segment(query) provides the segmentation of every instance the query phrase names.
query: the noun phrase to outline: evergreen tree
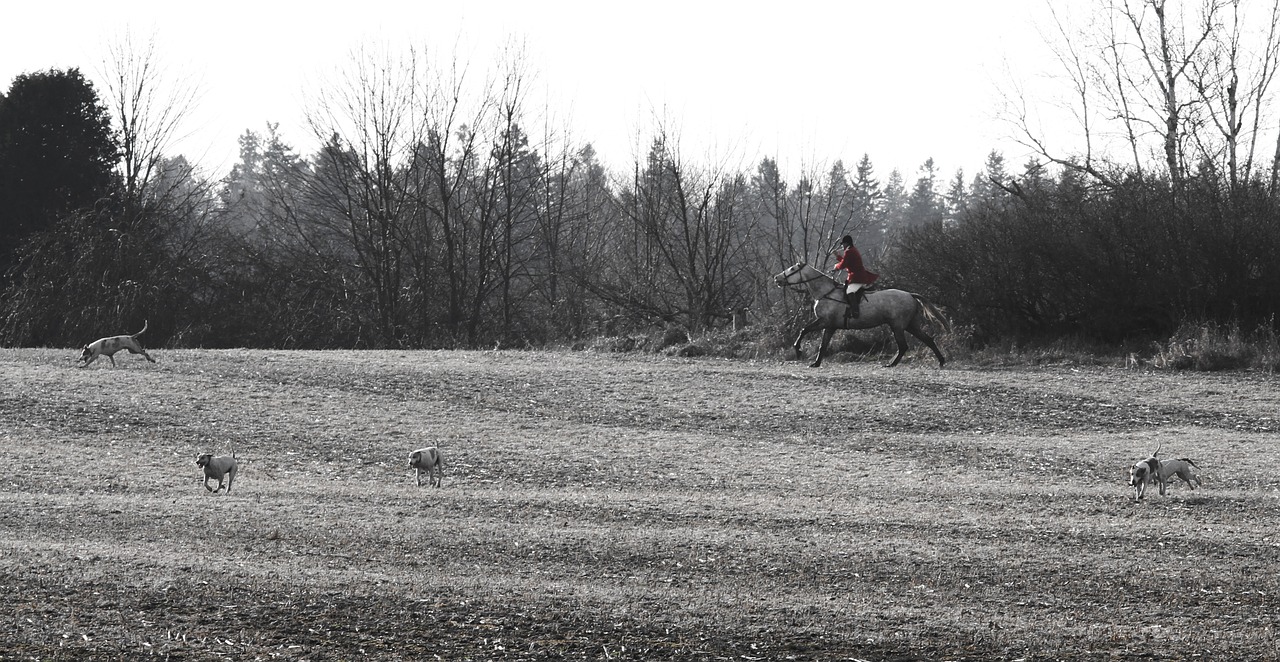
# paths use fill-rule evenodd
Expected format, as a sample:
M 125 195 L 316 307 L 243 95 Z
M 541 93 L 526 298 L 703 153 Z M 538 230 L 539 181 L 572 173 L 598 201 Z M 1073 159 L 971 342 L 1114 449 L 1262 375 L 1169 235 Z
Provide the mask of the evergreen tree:
M 897 168 L 890 171 L 888 178 L 883 188 L 883 206 L 882 213 L 884 233 L 887 241 L 889 235 L 896 233 L 906 227 L 907 196 L 905 188 L 904 178 Z
M 882 205 L 884 194 L 878 181 L 874 176 L 874 169 L 868 154 L 864 154 L 856 166 L 851 184 L 852 208 L 853 225 L 862 229 L 862 237 L 858 243 L 864 253 L 873 254 L 879 251 L 884 245 L 885 220 Z
M 1030 158 L 1024 165 L 1023 181 L 1026 187 L 1030 190 L 1040 190 L 1045 188 L 1047 182 L 1045 177 L 1044 164 L 1034 158 Z
M 61 218 L 74 211 L 88 209 L 107 194 L 113 181 L 112 170 L 119 156 L 119 148 L 111 129 L 110 116 L 92 85 L 75 68 L 65 71 L 54 70 L 17 76 L 7 94 L 0 97 L 0 211 L 0 276 L 16 262 L 15 249 L 31 234 L 49 229 Z
M 983 171 L 974 178 L 970 191 L 973 201 L 992 202 L 1005 199 L 1006 193 L 1001 187 L 1011 184 L 1010 177 L 1006 170 L 1003 156 L 993 149 L 989 154 L 984 164 Z
M 781 175 L 775 160 L 765 156 L 758 165 L 750 183 L 750 188 L 753 193 L 755 212 L 769 230 L 772 246 L 772 263 L 787 263 L 805 255 L 803 241 L 797 242 L 798 234 L 787 203 L 787 184 Z
M 907 208 L 905 214 L 905 218 L 907 226 L 916 226 L 941 221 L 945 212 L 940 196 L 937 191 L 937 169 L 933 159 L 929 158 L 922 165 L 916 182 L 907 201 Z
M 959 169 L 951 181 L 945 200 L 945 207 L 946 216 L 953 220 L 959 219 L 969 206 L 970 196 L 966 183 L 963 169 Z
M 861 235 L 864 229 L 854 214 L 854 197 L 848 171 L 841 160 L 837 160 L 832 165 L 818 193 L 822 205 L 821 212 L 828 217 L 832 228 L 838 231 L 844 230 L 841 234 Z M 829 241 L 827 246 L 822 246 L 823 250 L 829 247 Z

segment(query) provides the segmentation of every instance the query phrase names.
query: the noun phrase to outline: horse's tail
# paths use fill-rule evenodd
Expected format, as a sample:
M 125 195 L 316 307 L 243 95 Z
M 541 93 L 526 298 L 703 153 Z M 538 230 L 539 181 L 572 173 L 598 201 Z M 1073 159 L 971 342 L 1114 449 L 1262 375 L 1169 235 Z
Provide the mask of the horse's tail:
M 920 295 L 912 292 L 911 295 L 920 305 L 928 321 L 937 324 L 950 333 L 951 327 L 947 319 L 940 309 L 934 304 L 926 300 Z

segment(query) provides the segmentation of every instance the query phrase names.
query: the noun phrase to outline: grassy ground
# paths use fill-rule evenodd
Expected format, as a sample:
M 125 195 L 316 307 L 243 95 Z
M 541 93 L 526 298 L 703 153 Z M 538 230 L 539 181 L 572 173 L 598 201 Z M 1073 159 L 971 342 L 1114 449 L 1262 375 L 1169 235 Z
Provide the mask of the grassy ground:
M 1280 587 L 1280 452 L 1274 444 L 1280 392 L 1275 378 L 1247 373 L 1172 373 L 1101 368 L 991 369 L 952 365 L 941 371 L 926 356 L 892 370 L 863 363 L 831 364 L 812 371 L 803 364 L 561 352 L 392 352 L 156 351 L 154 366 L 131 356 L 79 370 L 69 350 L 0 350 L 0 443 L 8 465 L 0 484 L 0 659 L 473 659 L 1280 660 L 1276 632 Z M 1162 443 L 1164 457 L 1192 456 L 1202 468 L 1203 490 L 1178 487 L 1135 504 L 1127 487 L 1127 467 Z M 237 454 L 243 466 L 231 495 L 206 493 L 194 458 L 205 451 Z M 435 443 L 443 448 L 447 463 L 443 489 L 417 488 L 406 464 L 410 450 Z

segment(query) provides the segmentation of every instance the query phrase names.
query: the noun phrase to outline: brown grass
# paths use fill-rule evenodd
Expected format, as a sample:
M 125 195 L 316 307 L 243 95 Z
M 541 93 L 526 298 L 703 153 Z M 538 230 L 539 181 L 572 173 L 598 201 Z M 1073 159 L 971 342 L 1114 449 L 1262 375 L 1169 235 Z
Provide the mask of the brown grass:
M 979 368 L 960 365 L 938 370 L 924 354 L 894 370 L 853 362 L 809 370 L 803 363 L 641 356 L 585 352 L 391 352 L 158 351 L 156 366 L 122 355 L 119 367 L 74 368 L 72 350 L 0 350 L 0 438 L 9 470 L 0 477 L 0 596 L 0 659 L 435 659 L 1078 659 L 1259 660 L 1280 658 L 1275 639 L 1280 590 L 1280 478 L 1274 441 L 1280 390 L 1273 379 L 1250 374 L 1133 371 L 1106 367 Z M 1206 487 L 1134 503 L 1125 485 L 1127 466 L 1162 443 L 1165 457 L 1190 455 L 1201 465 Z M 237 453 L 243 468 L 231 495 L 206 494 L 193 459 L 202 450 Z M 415 488 L 407 453 L 432 442 L 445 449 L 445 488 Z

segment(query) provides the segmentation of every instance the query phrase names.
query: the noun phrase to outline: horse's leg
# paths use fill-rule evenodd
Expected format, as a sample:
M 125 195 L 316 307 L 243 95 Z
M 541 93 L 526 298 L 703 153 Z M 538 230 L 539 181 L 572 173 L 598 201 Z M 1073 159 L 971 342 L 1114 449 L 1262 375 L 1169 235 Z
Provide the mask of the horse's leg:
M 919 320 L 917 318 L 908 326 L 907 331 L 930 348 L 938 359 L 940 367 L 944 367 L 946 360 L 944 356 L 933 340 L 920 326 Z
M 801 346 L 804 337 L 811 332 L 819 328 L 821 320 L 816 318 L 803 328 L 797 337 L 793 346 L 795 351 L 796 359 L 799 359 L 803 357 Z
M 820 367 L 823 357 L 835 330 L 834 327 L 829 326 L 824 328 L 822 336 L 822 340 L 815 361 L 809 365 L 814 368 Z
M 897 346 L 897 356 L 885 367 L 893 367 L 898 364 L 905 354 L 908 348 L 905 337 L 904 329 L 894 327 L 892 330 Z

